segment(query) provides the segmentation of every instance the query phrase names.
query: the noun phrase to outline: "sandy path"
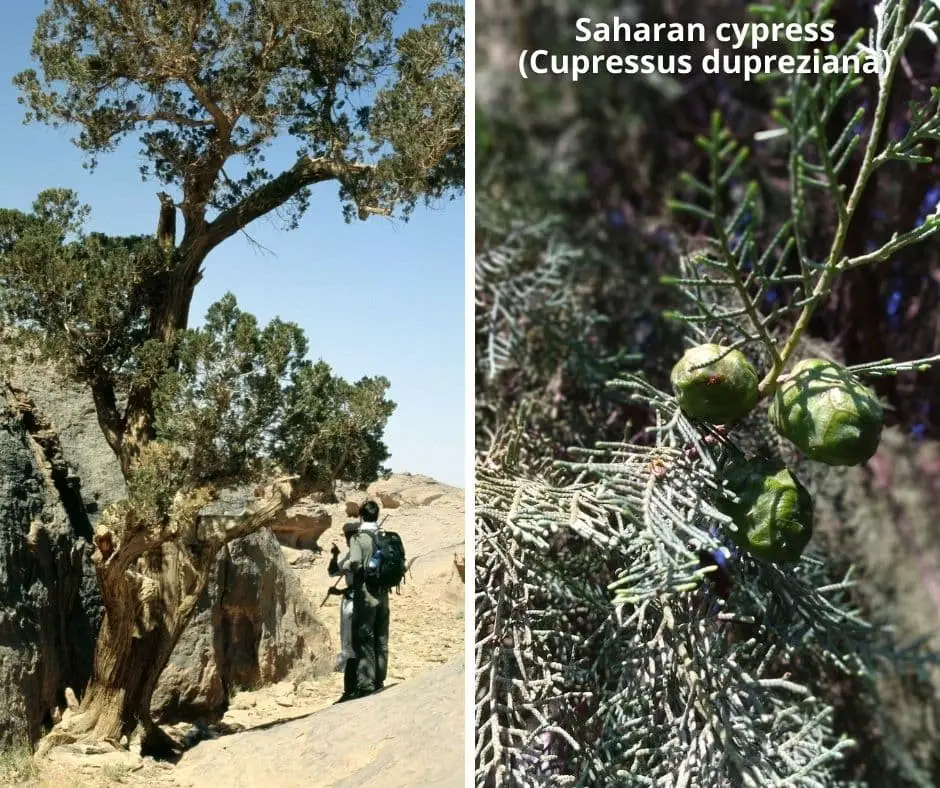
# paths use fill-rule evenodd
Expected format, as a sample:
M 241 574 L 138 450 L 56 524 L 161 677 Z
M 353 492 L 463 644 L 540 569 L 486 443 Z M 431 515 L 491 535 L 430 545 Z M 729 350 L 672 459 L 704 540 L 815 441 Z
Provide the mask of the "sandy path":
M 464 678 L 463 659 L 457 659 L 411 680 L 359 701 L 335 706 L 275 727 L 259 728 L 201 743 L 186 754 L 174 773 L 176 785 L 194 788 L 277 786 L 287 788 L 386 788 L 390 786 L 439 786 L 443 788 L 460 788 L 464 785 L 463 762 Z
M 55 761 L 44 763 L 39 777 L 18 783 L 23 786 L 86 788 L 109 786 L 266 786 L 288 788 L 295 785 L 352 788 L 400 786 L 463 786 L 464 745 L 463 663 L 464 645 L 464 584 L 454 569 L 454 553 L 464 554 L 464 491 L 445 488 L 443 495 L 428 505 L 388 509 L 384 528 L 399 532 L 414 563 L 400 594 L 392 594 L 388 685 L 385 691 L 375 696 L 333 707 L 342 690 L 342 674 L 334 673 L 315 679 L 285 682 L 235 694 L 222 722 L 232 733 L 197 744 L 174 766 L 124 752 L 90 755 L 60 750 Z M 325 551 L 310 565 L 294 567 L 303 589 L 329 630 L 332 652 L 338 651 L 339 631 L 338 597 L 319 606 L 333 580 L 326 572 L 330 542 L 335 539 L 341 546 L 342 506 L 336 506 L 332 528 L 319 540 Z M 283 547 L 289 561 L 298 553 Z

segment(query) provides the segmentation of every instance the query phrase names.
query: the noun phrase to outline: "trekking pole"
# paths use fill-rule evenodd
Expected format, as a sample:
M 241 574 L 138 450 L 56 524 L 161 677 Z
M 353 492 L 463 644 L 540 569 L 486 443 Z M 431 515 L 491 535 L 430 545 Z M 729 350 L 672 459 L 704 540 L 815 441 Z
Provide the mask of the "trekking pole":
M 333 585 L 328 590 L 324 598 L 319 607 L 322 608 L 326 603 L 331 595 L 331 592 L 338 586 L 339 582 L 343 579 L 344 575 L 342 573 Z

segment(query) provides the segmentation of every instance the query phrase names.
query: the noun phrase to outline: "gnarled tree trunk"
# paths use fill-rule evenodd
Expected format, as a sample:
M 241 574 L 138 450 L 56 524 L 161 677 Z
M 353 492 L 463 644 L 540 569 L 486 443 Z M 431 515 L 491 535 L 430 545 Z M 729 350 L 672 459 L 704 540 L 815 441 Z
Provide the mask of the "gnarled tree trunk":
M 139 560 L 148 566 L 123 569 L 120 564 L 103 561 L 100 547 L 95 556 L 99 584 L 106 612 L 98 637 L 90 680 L 77 712 L 63 721 L 44 743 L 44 751 L 57 744 L 83 740 L 107 740 L 117 743 L 124 737 L 130 738 L 140 726 L 144 752 L 162 752 L 172 743 L 152 722 L 151 700 L 159 679 L 207 584 L 210 566 L 219 550 L 206 551 L 206 564 L 194 572 L 179 559 L 179 547 L 165 542 Z
M 302 476 L 274 483 L 251 510 L 206 530 L 198 510 L 213 497 L 205 490 L 179 491 L 187 499 L 181 510 L 159 522 L 141 522 L 133 510 L 116 508 L 96 527 L 94 560 L 106 614 L 97 640 L 92 675 L 78 710 L 60 721 L 39 748 L 40 755 L 59 744 L 85 740 L 110 740 L 116 742 L 142 728 L 144 750 L 160 750 L 173 744 L 151 720 L 151 700 L 159 679 L 206 586 L 211 568 L 223 544 L 273 523 L 290 506 L 313 489 L 315 480 Z M 225 158 L 211 158 L 184 183 L 182 210 L 185 234 L 175 250 L 168 232 L 159 238 L 172 263 L 148 296 L 148 338 L 169 344 L 187 326 L 194 291 L 202 276 L 202 265 L 210 251 L 250 222 L 285 203 L 304 186 L 337 177 L 336 162 L 302 157 L 292 168 L 254 192 L 239 206 L 222 212 L 212 223 L 206 221 L 206 198 Z M 152 380 L 139 380 L 129 389 L 123 414 L 119 410 L 114 379 L 103 371 L 89 378 L 99 423 L 107 442 L 119 460 L 125 480 L 131 478 L 155 435 Z M 168 223 L 172 204 L 162 196 L 160 228 Z
M 177 745 L 152 721 L 151 702 L 160 677 L 207 584 L 212 566 L 221 548 L 230 541 L 275 523 L 293 503 L 311 491 L 314 481 L 300 477 L 275 482 L 249 511 L 204 523 L 198 512 L 207 499 L 194 492 L 188 515 L 167 523 L 151 524 L 137 522 L 131 510 L 114 508 L 104 514 L 96 529 L 94 562 L 106 613 L 98 636 L 91 677 L 76 713 L 65 716 L 41 744 L 37 754 L 41 756 L 57 745 L 82 741 L 110 741 L 116 744 L 125 736 L 129 738 L 140 728 L 142 750 L 146 754 L 165 754 Z

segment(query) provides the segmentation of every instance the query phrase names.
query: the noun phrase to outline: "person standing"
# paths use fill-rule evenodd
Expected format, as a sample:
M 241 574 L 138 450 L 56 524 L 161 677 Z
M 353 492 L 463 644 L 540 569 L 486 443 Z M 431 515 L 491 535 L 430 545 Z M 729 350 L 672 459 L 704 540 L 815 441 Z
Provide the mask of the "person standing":
M 372 556 L 375 546 L 375 536 L 378 530 L 379 506 L 372 500 L 364 502 L 360 508 L 361 523 L 358 531 L 350 541 L 350 564 L 356 567 L 357 580 L 355 586 L 353 613 L 353 648 L 356 655 L 356 693 L 361 697 L 383 689 L 387 673 L 390 614 L 388 589 L 368 586 L 364 578 L 364 568 Z
M 341 595 L 340 610 L 340 649 L 335 670 L 344 672 L 344 691 L 341 700 L 349 699 L 355 695 L 357 668 L 352 639 L 355 584 L 354 572 L 349 569 L 349 546 L 352 538 L 358 530 L 360 525 L 358 521 L 344 523 L 343 532 L 347 547 L 347 552 L 342 559 L 338 558 L 340 550 L 334 542 L 331 547 L 331 559 L 327 569 L 330 577 L 344 577 L 346 584 L 345 588 L 341 589 L 335 586 L 329 590 L 329 594 Z
M 349 552 L 342 559 L 338 559 L 339 551 L 335 544 L 331 547 L 332 557 L 328 570 L 333 577 L 346 572 L 348 587 L 352 589 L 352 651 L 355 657 L 346 660 L 344 667 L 344 692 L 338 702 L 364 697 L 383 688 L 387 674 L 389 622 L 388 589 L 372 586 L 365 581 L 365 569 L 375 549 L 375 536 L 378 530 L 379 505 L 373 501 L 366 501 L 359 509 L 360 520 L 355 531 L 350 533 L 348 542 Z

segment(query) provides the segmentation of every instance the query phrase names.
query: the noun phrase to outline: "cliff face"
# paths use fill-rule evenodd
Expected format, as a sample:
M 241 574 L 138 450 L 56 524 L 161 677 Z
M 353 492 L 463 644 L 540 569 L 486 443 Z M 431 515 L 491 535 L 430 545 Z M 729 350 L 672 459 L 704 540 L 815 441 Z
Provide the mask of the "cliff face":
M 90 526 L 79 496 L 76 478 L 69 476 L 57 437 L 22 393 L 3 385 L 0 395 L 0 748 L 38 739 L 43 721 L 62 700 L 65 687 L 83 687 L 89 675 L 95 634 L 100 623 L 100 603 L 90 558 L 89 542 Z

